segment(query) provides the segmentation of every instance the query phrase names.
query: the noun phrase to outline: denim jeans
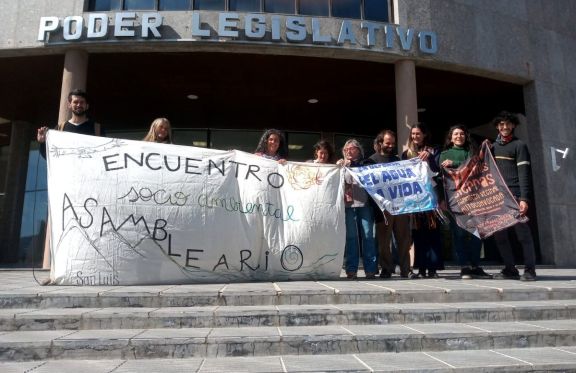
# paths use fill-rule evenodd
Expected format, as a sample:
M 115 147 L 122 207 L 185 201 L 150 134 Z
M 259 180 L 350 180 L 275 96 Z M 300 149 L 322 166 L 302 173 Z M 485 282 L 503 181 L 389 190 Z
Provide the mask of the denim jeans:
M 378 270 L 376 245 L 374 235 L 374 217 L 372 209 L 369 205 L 364 207 L 351 207 L 345 208 L 346 230 L 345 267 L 346 273 L 356 273 L 358 269 L 360 250 L 360 246 L 362 249 L 362 254 L 365 273 L 375 274 Z
M 479 264 L 480 258 L 480 253 L 482 245 L 482 241 L 477 237 L 457 225 L 453 217 L 450 217 L 450 222 L 452 241 L 453 247 L 457 257 L 458 264 L 462 267 L 470 265 L 476 268 Z

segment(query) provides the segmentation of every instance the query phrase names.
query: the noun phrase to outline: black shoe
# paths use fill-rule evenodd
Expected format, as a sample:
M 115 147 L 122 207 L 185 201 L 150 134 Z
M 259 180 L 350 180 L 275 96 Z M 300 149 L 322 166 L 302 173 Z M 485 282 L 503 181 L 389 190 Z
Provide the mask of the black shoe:
M 536 273 L 534 268 L 525 269 L 525 270 L 523 274 L 520 278 L 521 281 L 536 281 L 537 278 Z
M 376 278 L 376 274 L 374 273 L 366 273 L 365 276 L 366 279 L 374 279 Z
M 382 279 L 386 279 L 391 278 L 391 273 L 387 271 L 383 270 L 382 271 L 379 276 Z
M 357 274 L 354 272 L 348 272 L 347 274 L 347 278 L 352 280 L 357 279 Z
M 474 279 L 492 279 L 493 277 L 492 275 L 487 273 L 480 267 L 473 267 L 470 271 L 471 278 Z
M 509 279 L 518 280 L 520 279 L 520 275 L 518 271 L 515 267 L 505 267 L 501 272 L 495 275 L 494 274 L 494 278 L 499 279 Z
M 429 270 L 428 274 L 428 278 L 439 278 L 439 276 L 437 272 L 435 271 L 437 270 Z
M 409 278 L 412 279 L 418 279 L 425 278 L 425 273 L 420 272 L 416 273 L 412 272 L 409 274 Z
M 467 267 L 465 267 L 461 269 L 460 275 L 461 279 L 473 279 L 471 271 L 472 272 L 471 268 Z

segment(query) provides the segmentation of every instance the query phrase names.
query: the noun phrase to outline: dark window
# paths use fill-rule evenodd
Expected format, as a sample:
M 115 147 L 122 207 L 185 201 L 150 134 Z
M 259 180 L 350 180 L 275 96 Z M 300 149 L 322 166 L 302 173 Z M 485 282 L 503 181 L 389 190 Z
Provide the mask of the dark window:
M 137 140 L 139 141 L 143 139 L 146 135 L 148 131 L 146 130 L 106 130 L 106 135 L 107 137 L 123 139 L 132 140 Z
M 364 0 L 364 19 L 373 21 L 384 22 L 389 22 L 388 7 L 388 1 L 384 0 Z
M 299 14 L 303 15 L 318 16 L 329 16 L 329 0 L 299 0 Z
M 186 10 L 191 9 L 191 0 L 159 0 L 159 5 L 158 9 L 162 11 L 167 10 Z
M 47 171 L 45 159 L 40 156 L 37 141 L 32 141 L 30 148 L 28 162 L 28 167 L 21 224 L 18 257 L 18 262 L 37 265 L 42 262 L 46 224 L 48 212 L 47 191 Z
M 295 14 L 295 0 L 264 0 L 264 8 L 265 12 L 275 13 Z
M 8 181 L 5 175 L 7 175 L 10 156 L 10 142 L 12 130 L 12 126 L 11 123 L 0 123 L 0 209 L 3 202 L 3 198 L 6 188 L 6 184 Z M 1 209 L 0 212 L 1 215 Z
M 315 143 L 319 141 L 321 137 L 319 133 L 308 133 L 288 132 L 286 134 L 288 145 L 288 159 L 292 161 L 303 161 L 310 160 L 314 159 L 314 152 L 313 147 Z
M 207 148 L 208 146 L 208 129 L 187 130 L 189 129 L 173 129 L 174 142 L 175 144 Z
M 361 3 L 360 5 L 361 0 L 332 0 L 332 16 L 335 17 L 342 18 L 361 19 Z
M 89 11 L 99 11 L 120 10 L 121 8 L 121 0 L 90 0 L 89 7 Z
M 124 0 L 124 9 L 127 10 L 152 10 L 156 8 L 155 4 L 155 0 Z
M 260 12 L 261 10 L 260 0 L 230 0 L 229 4 L 229 8 L 231 11 L 252 12 Z
M 254 152 L 262 135 L 263 131 L 255 131 L 247 130 L 243 131 L 227 130 L 220 130 L 214 129 L 210 131 L 210 148 L 225 150 L 241 150 L 250 153 Z
M 194 9 L 197 10 L 225 10 L 225 0 L 194 0 Z

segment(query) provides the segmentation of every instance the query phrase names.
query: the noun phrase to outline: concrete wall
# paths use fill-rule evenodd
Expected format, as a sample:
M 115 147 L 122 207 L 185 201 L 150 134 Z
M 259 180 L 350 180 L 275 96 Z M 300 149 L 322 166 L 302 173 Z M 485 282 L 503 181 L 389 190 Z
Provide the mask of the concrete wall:
M 576 202 L 574 195 L 576 184 L 576 69 L 571 68 L 576 58 L 576 28 L 573 21 L 576 16 L 576 2 L 568 0 L 548 1 L 540 0 L 493 0 L 489 1 L 463 0 L 444 1 L 436 0 L 404 0 L 399 3 L 400 23 L 405 23 L 417 28 L 426 28 L 436 31 L 441 42 L 437 60 L 444 65 L 439 68 L 465 72 L 513 81 L 525 78 L 524 87 L 527 121 L 527 128 L 521 131 L 530 148 L 533 161 L 536 206 L 542 255 L 544 262 L 559 265 L 576 265 Z M 564 160 L 561 153 L 556 153 L 560 170 L 553 171 L 551 147 L 561 149 L 570 148 L 568 155 Z
M 576 151 L 576 69 L 571 68 L 576 58 L 576 2 L 569 0 L 398 0 L 398 24 L 416 29 L 434 31 L 438 34 L 439 46 L 438 54 L 432 56 L 414 52 L 393 51 L 376 53 L 362 48 L 317 47 L 248 43 L 181 43 L 177 46 L 168 43 L 124 42 L 119 43 L 141 51 L 152 50 L 162 44 L 163 51 L 214 49 L 242 52 L 306 55 L 391 62 L 404 58 L 413 58 L 419 66 L 471 74 L 518 83 L 524 86 L 527 120 L 527 128 L 522 131 L 532 153 L 540 241 L 544 262 L 560 265 L 576 265 L 576 201 L 573 197 L 576 181 L 575 155 Z M 85 6 L 83 0 L 30 0 L 24 1 L 0 0 L 3 17 L 0 27 L 0 56 L 62 53 L 68 46 L 62 45 L 51 47 L 36 41 L 40 16 L 57 16 L 80 15 Z M 165 12 L 167 22 L 175 25 L 170 32 L 175 36 L 189 34 L 189 13 Z M 91 53 L 117 49 L 118 43 L 82 45 Z M 552 170 L 551 147 L 570 150 L 566 159 L 557 153 L 559 171 Z M 332 20 L 325 26 L 328 31 L 337 28 L 340 21 Z

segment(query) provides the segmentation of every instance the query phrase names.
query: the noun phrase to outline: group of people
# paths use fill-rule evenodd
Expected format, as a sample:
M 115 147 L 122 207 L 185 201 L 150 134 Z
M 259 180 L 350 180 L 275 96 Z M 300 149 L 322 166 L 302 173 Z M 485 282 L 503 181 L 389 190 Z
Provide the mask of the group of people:
M 430 134 L 423 124 L 411 125 L 407 148 L 399 157 L 396 153 L 396 136 L 393 131 L 385 130 L 379 133 L 374 140 L 374 154 L 366 158 L 359 142 L 353 139 L 347 141 L 342 149 L 343 158 L 336 163 L 350 167 L 379 163 L 388 163 L 417 157 L 428 164 L 432 172 L 436 173 L 436 192 L 442 208 L 447 211 L 450 218 L 451 241 L 461 270 L 460 275 L 462 279 L 484 279 L 497 278 L 530 281 L 536 280 L 534 244 L 530 228 L 527 223 L 519 223 L 507 229 L 501 230 L 493 234 L 505 268 L 494 276 L 485 272 L 480 266 L 481 240 L 459 226 L 446 205 L 441 180 L 441 168 L 458 168 L 478 151 L 472 140 L 468 129 L 461 124 L 449 128 L 443 150 L 430 145 Z M 348 279 L 357 279 L 360 246 L 366 279 L 373 279 L 379 274 L 380 278 L 390 278 L 395 268 L 391 254 L 392 234 L 397 251 L 401 278 L 437 278 L 439 270 L 444 269 L 442 236 L 441 230 L 442 220 L 435 211 L 398 215 L 394 216 L 373 207 L 373 202 L 351 176 L 347 174 L 345 192 L 346 216 L 346 245 L 344 265 Z M 492 147 L 492 153 L 505 183 L 518 202 L 520 215 L 527 214 L 532 194 L 530 157 L 526 144 L 514 136 L 514 130 L 520 123 L 517 115 L 507 112 L 502 112 L 491 121 L 499 133 Z M 516 266 L 510 235 L 515 234 L 517 240 L 522 247 L 524 262 L 524 272 L 521 276 Z M 410 249 L 412 242 L 414 247 L 414 263 L 410 266 Z
M 397 259 L 401 278 L 437 278 L 440 270 L 444 269 L 441 221 L 435 211 L 398 215 L 382 212 L 363 188 L 346 171 L 344 193 L 346 232 L 344 263 L 347 278 L 356 280 L 361 256 L 366 279 L 390 278 L 395 268 L 392 252 L 393 245 L 397 250 Z M 441 176 L 440 168 L 457 168 L 478 152 L 467 128 L 461 124 L 449 128 L 443 150 L 430 144 L 430 134 L 424 124 L 413 124 L 410 129 L 410 134 L 406 150 L 398 157 L 396 134 L 390 130 L 381 131 L 374 140 L 374 153 L 366 158 L 362 145 L 355 139 L 347 140 L 342 149 L 342 158 L 335 162 L 335 150 L 329 141 L 322 140 L 314 145 L 314 159 L 309 162 L 341 165 L 345 168 L 400 161 L 417 157 L 428 164 L 431 170 Z M 493 276 L 487 273 L 480 267 L 481 240 L 457 225 L 454 218 L 449 214 L 451 239 L 463 279 L 488 279 L 493 277 L 531 281 L 536 280 L 534 243 L 528 223 L 520 223 L 495 233 L 495 240 L 504 264 L 504 270 Z M 526 144 L 514 136 L 514 130 L 520 123 L 516 115 L 508 112 L 502 112 L 491 121 L 499 133 L 492 147 L 494 158 L 506 184 L 518 202 L 520 214 L 524 215 L 528 212 L 532 191 L 530 157 Z M 86 93 L 80 90 L 73 90 L 68 96 L 68 105 L 72 115 L 71 119 L 58 125 L 59 130 L 89 135 L 103 135 L 102 127 L 87 116 L 89 105 Z M 274 128 L 264 132 L 255 150 L 256 155 L 285 164 L 288 152 L 286 140 L 282 132 Z M 153 120 L 147 135 L 142 140 L 160 143 L 172 143 L 172 132 L 169 120 L 164 117 Z M 523 251 L 525 272 L 521 275 L 516 267 L 510 236 L 513 232 Z M 41 153 L 45 156 L 46 127 L 40 127 L 37 133 Z M 437 183 L 439 200 L 443 200 L 442 183 L 440 179 Z M 411 266 L 410 248 L 414 245 L 414 262 Z

